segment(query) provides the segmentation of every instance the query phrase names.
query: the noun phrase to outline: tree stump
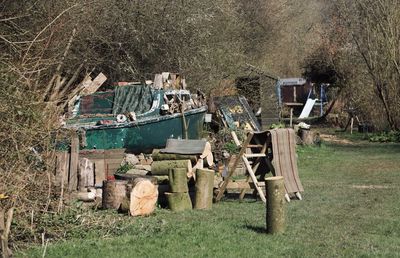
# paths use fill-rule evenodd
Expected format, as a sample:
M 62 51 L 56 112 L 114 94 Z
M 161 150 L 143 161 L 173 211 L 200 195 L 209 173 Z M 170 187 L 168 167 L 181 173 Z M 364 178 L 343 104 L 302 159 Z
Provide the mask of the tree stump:
M 283 233 L 285 229 L 285 197 L 284 178 L 281 176 L 277 176 L 275 177 L 270 177 L 265 179 L 267 195 L 266 212 L 266 216 L 267 232 L 271 234 Z
M 106 179 L 103 183 L 102 203 L 102 207 L 105 209 L 117 209 L 120 207 L 121 203 L 126 196 L 127 188 L 127 181 L 123 180 L 113 180 L 107 181 Z
M 176 193 L 166 192 L 165 194 L 167 198 L 169 206 L 169 208 L 173 211 L 179 211 L 190 210 L 192 209 L 192 205 L 189 194 L 187 192 L 185 193 Z
M 175 169 L 170 169 L 168 170 L 169 174 L 169 183 L 171 191 L 172 192 L 177 193 L 181 193 L 188 192 L 187 174 L 187 170 L 184 168 L 173 168 Z
M 197 169 L 196 172 L 195 198 L 195 203 L 194 208 L 197 209 L 211 209 L 212 207 L 213 194 L 214 180 L 214 172 L 213 170 L 203 169 Z
M 311 130 L 301 129 L 299 131 L 299 135 L 301 139 L 303 144 L 306 145 L 313 145 L 315 140 L 315 132 Z
M 175 168 L 185 168 L 187 171 L 187 176 L 190 177 L 192 176 L 192 166 L 190 160 L 164 160 L 162 161 L 153 161 L 151 168 L 151 174 L 154 175 L 168 175 L 168 169 Z

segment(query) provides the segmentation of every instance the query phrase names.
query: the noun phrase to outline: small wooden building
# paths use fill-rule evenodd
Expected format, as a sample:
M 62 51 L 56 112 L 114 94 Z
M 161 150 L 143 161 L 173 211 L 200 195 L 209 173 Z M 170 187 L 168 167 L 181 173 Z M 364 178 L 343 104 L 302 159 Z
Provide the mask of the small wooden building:
M 312 91 L 313 85 L 309 82 L 302 78 L 288 78 L 286 79 L 282 79 L 278 80 L 276 87 L 277 87 L 277 92 L 279 104 L 280 106 L 285 105 L 294 105 L 303 106 L 306 102 L 309 96 Z

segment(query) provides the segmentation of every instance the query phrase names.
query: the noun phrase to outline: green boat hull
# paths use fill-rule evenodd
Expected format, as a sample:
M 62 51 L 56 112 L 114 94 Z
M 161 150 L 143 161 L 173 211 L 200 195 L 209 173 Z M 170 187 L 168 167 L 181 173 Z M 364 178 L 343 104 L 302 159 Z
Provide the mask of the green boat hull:
M 150 152 L 152 149 L 165 147 L 167 139 L 172 138 L 184 138 L 184 131 L 182 115 L 180 114 L 172 114 L 174 115 L 159 116 L 122 126 L 107 126 L 87 129 L 85 134 L 86 144 L 82 149 L 117 149 L 124 148 L 135 153 L 145 152 Z M 204 118 L 206 110 L 205 108 L 201 108 L 191 110 L 184 114 L 188 126 L 187 130 L 189 139 L 197 139 L 201 138 L 202 134 Z

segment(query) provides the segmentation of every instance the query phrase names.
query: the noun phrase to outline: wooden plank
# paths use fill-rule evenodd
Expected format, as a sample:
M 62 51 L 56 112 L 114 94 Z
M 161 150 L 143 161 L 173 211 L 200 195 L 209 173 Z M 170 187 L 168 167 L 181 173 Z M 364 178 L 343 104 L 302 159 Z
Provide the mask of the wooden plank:
M 231 131 L 231 134 L 234 141 L 237 146 L 240 146 L 241 144 L 238 138 L 236 133 L 234 132 L 236 131 Z
M 251 158 L 258 157 L 256 158 L 262 157 L 266 157 L 266 154 L 264 153 L 253 153 L 251 154 L 244 154 L 243 156 L 247 158 Z
M 91 83 L 85 86 L 82 92 L 82 95 L 87 95 L 95 93 L 98 89 L 107 79 L 107 77 L 102 73 L 100 73 Z
M 106 180 L 105 157 L 105 151 L 103 150 L 81 150 L 79 154 L 80 158 L 87 158 L 94 163 L 95 184 L 97 186 L 102 186 L 104 180 Z
M 62 184 L 67 185 L 68 180 L 69 164 L 70 156 L 68 152 L 66 151 L 58 151 L 60 152 L 56 152 L 56 161 L 55 178 L 55 182 L 54 182 L 56 186 L 61 186 Z
M 71 145 L 70 166 L 69 176 L 68 185 L 68 189 L 69 191 L 73 191 L 77 190 L 78 185 L 78 173 L 79 153 L 79 139 L 78 135 L 75 131 L 72 136 Z
M 92 159 L 93 164 L 94 162 L 95 178 L 95 185 L 98 186 L 102 186 L 104 180 L 106 180 L 105 159 Z

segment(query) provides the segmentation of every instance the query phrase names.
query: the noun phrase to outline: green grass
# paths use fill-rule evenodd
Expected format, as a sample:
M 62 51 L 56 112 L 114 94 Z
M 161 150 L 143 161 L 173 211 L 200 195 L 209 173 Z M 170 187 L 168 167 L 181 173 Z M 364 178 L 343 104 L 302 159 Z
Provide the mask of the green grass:
M 180 213 L 174 213 L 164 209 L 158 209 L 154 215 L 146 218 L 131 218 L 116 214 L 111 216 L 129 222 L 113 229 L 107 238 L 101 228 L 75 228 L 74 231 L 82 234 L 68 234 L 69 240 L 49 244 L 46 253 L 46 257 L 334 257 L 338 256 L 343 257 L 395 257 L 400 255 L 400 145 L 392 144 L 363 144 L 361 145 L 323 145 L 319 148 L 299 148 L 299 163 L 300 174 L 305 190 L 302 201 L 293 201 L 287 205 L 287 231 L 281 235 L 265 235 L 265 208 L 262 202 L 249 199 L 242 203 L 235 199 L 226 199 L 215 205 L 211 211 L 195 211 Z M 42 257 L 43 247 L 34 247 L 18 254 L 20 256 Z M 103 215 L 104 211 L 98 211 L 94 214 Z

